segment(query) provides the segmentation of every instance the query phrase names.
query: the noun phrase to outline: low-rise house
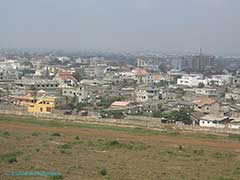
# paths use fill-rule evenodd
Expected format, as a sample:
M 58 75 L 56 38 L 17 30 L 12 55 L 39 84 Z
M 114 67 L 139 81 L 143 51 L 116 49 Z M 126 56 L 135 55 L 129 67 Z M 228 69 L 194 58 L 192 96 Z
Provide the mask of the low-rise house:
M 136 114 L 142 111 L 142 106 L 137 105 L 135 102 L 125 101 L 116 101 L 112 103 L 109 109 L 111 110 L 115 110 L 123 112 L 125 114 Z
M 35 93 L 28 92 L 26 95 L 19 96 L 15 96 L 13 97 L 13 101 L 15 105 L 23 106 L 27 106 L 26 107 L 33 103 L 36 103 L 37 101 L 37 97 Z
M 52 113 L 56 107 L 60 106 L 65 104 L 65 100 L 63 98 L 55 97 L 44 97 L 39 99 L 38 100 L 38 101 L 34 103 L 31 103 L 28 107 L 28 112 L 35 113 Z
M 94 89 L 91 88 L 91 86 L 81 85 L 79 87 L 71 88 L 64 88 L 62 91 L 62 95 L 67 97 L 76 98 L 78 103 L 90 103 L 95 101 L 95 98 L 96 96 L 94 92 Z
M 60 84 L 58 85 L 62 88 L 67 87 L 72 87 L 76 86 L 78 81 L 77 80 L 74 76 L 73 78 L 72 72 L 64 71 L 66 72 L 61 72 L 57 73 L 55 77 L 54 76 L 54 80 L 55 80 Z
M 202 95 L 208 97 L 213 97 L 217 96 L 217 90 L 213 88 L 197 88 L 196 87 L 195 92 L 197 95 Z
M 208 81 L 207 79 L 209 85 L 216 85 L 221 86 L 231 84 L 232 80 L 232 75 L 214 75 L 210 78 L 208 78 Z
M 163 106 L 162 102 L 160 101 L 147 101 L 149 102 L 145 102 L 141 105 L 143 106 L 143 111 L 146 112 L 151 112 L 149 113 L 154 112 L 158 112 L 162 110 Z
M 204 79 L 202 75 L 198 75 L 192 74 L 190 75 L 185 75 L 180 78 L 177 79 L 177 85 L 182 86 L 195 87 L 202 83 L 205 85 L 207 85 L 208 81 L 205 79 Z
M 3 68 L 4 69 L 0 69 L 0 82 L 12 82 L 19 79 L 19 74 L 18 70 L 9 68 L 5 69 Z
M 154 81 L 154 76 L 148 73 L 145 69 L 141 68 L 137 68 L 133 70 L 134 76 L 135 81 L 136 79 L 137 84 L 146 84 L 153 83 Z
M 19 90 L 26 90 L 24 91 L 33 90 L 40 90 L 51 91 L 55 91 L 59 89 L 59 84 L 58 82 L 54 80 L 44 79 L 23 79 L 16 82 L 15 83 L 15 88 Z
M 200 98 L 202 99 L 198 99 L 194 101 L 193 102 L 194 106 L 194 110 L 197 111 L 207 114 L 212 113 L 217 114 L 219 112 L 220 106 L 218 102 L 214 99 L 210 98 Z
M 228 116 L 224 116 L 218 115 L 217 115 L 210 114 L 206 115 L 202 117 L 201 118 L 199 122 L 199 125 L 202 127 L 208 127 L 221 128 L 225 128 L 227 123 L 229 123 L 231 121 Z
M 158 88 L 154 87 L 139 87 L 136 91 L 136 101 L 139 102 L 155 101 L 157 101 L 161 99 L 162 97 L 160 93 Z

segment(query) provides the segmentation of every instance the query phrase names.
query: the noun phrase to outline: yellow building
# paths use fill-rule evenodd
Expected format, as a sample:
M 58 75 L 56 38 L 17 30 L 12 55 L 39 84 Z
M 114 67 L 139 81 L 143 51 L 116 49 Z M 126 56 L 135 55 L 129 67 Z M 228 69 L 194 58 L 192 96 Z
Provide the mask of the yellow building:
M 63 99 L 59 98 L 51 97 L 44 97 L 40 99 L 35 103 L 33 103 L 28 106 L 28 112 L 37 113 L 52 113 L 55 107 L 56 107 L 63 104 Z

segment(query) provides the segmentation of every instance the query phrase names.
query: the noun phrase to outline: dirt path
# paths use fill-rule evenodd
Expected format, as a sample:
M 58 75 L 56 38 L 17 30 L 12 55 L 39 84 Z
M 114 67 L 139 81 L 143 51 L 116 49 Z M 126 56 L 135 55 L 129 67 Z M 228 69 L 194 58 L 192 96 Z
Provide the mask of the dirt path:
M 147 142 L 151 141 L 152 142 L 162 142 L 174 144 L 179 145 L 200 145 L 214 147 L 223 148 L 231 150 L 235 150 L 239 151 L 240 149 L 240 143 L 228 141 L 224 142 L 222 142 L 214 140 L 201 140 L 190 138 L 174 137 L 163 135 L 139 135 L 129 134 L 125 132 L 121 132 L 108 130 L 103 130 L 74 128 L 70 128 L 46 127 L 32 125 L 28 124 L 8 123 L 2 123 L 1 121 L 0 126 L 0 130 L 22 130 L 31 132 L 35 131 L 46 132 L 56 132 L 63 133 L 67 135 L 73 135 L 95 137 L 108 137 L 121 139 L 132 140 L 138 140 Z

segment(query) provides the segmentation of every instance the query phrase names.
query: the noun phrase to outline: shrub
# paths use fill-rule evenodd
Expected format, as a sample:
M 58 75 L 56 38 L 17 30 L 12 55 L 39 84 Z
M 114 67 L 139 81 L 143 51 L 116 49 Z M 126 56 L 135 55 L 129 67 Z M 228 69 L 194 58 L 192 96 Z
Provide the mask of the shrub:
M 115 140 L 112 141 L 111 142 L 110 140 L 109 145 L 113 146 L 120 145 L 119 141 Z
M 103 176 L 106 176 L 107 174 L 107 169 L 105 167 L 100 170 L 100 174 Z
M 17 162 L 17 156 L 19 156 L 23 153 L 19 151 L 16 152 L 10 153 L 8 153 L 0 156 L 0 158 L 1 160 L 6 162 L 11 163 Z
M 34 132 L 33 131 L 32 136 L 39 136 L 41 134 L 38 132 Z
M 79 136 L 77 136 L 76 135 L 75 140 L 80 140 Z
M 2 135 L 6 136 L 10 136 L 10 133 L 7 131 L 6 131 L 2 133 L 4 134 Z
M 60 137 L 62 135 L 59 133 L 52 133 L 51 136 Z
M 64 145 L 59 145 L 58 148 L 65 149 L 71 149 L 73 147 L 69 144 L 62 144 Z

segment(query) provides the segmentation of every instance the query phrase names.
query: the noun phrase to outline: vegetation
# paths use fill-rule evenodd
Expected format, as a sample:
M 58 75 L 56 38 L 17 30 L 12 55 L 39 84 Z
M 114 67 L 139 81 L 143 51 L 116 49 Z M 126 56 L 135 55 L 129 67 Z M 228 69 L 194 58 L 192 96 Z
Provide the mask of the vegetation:
M 74 74 L 72 75 L 79 81 L 80 81 L 86 78 L 87 74 L 86 74 L 84 69 L 83 68 L 79 68 L 77 69 L 76 69 Z
M 87 103 L 83 102 L 85 103 L 82 102 L 80 103 L 78 103 L 76 107 L 76 109 L 79 113 L 79 111 L 84 109 L 85 107 L 89 107 L 93 105 L 91 103 Z
M 0 156 L 0 160 L 3 161 L 10 163 L 18 162 L 17 161 L 17 157 L 23 154 L 21 151 L 15 151 L 17 152 L 7 153 Z
M 56 121 L 40 121 L 34 118 L 4 117 L 0 116 L 0 125 L 4 132 L 11 132 L 7 140 L 1 137 L 0 172 L 6 180 L 4 173 L 8 172 L 9 168 L 21 171 L 44 171 L 48 169 L 60 172 L 64 176 L 56 177 L 49 177 L 49 179 L 68 179 L 144 179 L 169 179 L 173 180 L 184 179 L 209 179 L 207 180 L 239 179 L 240 172 L 238 136 L 222 136 L 197 133 L 186 133 L 179 131 L 151 131 L 143 129 L 106 126 L 101 126 L 73 123 L 67 123 Z M 61 138 L 53 138 L 50 132 L 56 132 L 61 133 Z M 31 136 L 39 131 L 42 130 L 38 136 Z M 76 128 L 89 128 L 84 130 Z M 20 128 L 14 129 L 14 125 Z M 46 163 L 41 162 L 49 162 L 46 168 Z M 17 150 L 21 150 L 20 154 Z M 22 156 L 21 152 L 25 152 Z M 75 137 L 80 137 L 80 140 Z M 42 126 L 45 128 L 38 128 Z
M 52 133 L 51 136 L 60 137 L 62 135 L 59 133 Z
M 124 97 L 119 96 L 117 97 L 101 97 L 100 102 L 96 103 L 96 105 L 104 108 L 108 108 L 112 103 L 116 101 L 120 101 L 124 99 Z
M 100 173 L 102 176 L 106 176 L 107 174 L 107 169 L 104 167 L 100 169 Z
M 161 118 L 165 118 L 169 120 L 172 120 L 182 122 L 185 124 L 190 124 L 192 123 L 191 119 L 190 114 L 192 110 L 191 109 L 181 108 L 179 111 L 175 110 L 176 111 L 164 112 L 153 112 L 152 115 L 154 117 Z
M 113 118 L 120 119 L 124 118 L 124 115 L 122 111 L 118 110 L 103 110 L 99 111 L 101 117 L 106 118 Z

